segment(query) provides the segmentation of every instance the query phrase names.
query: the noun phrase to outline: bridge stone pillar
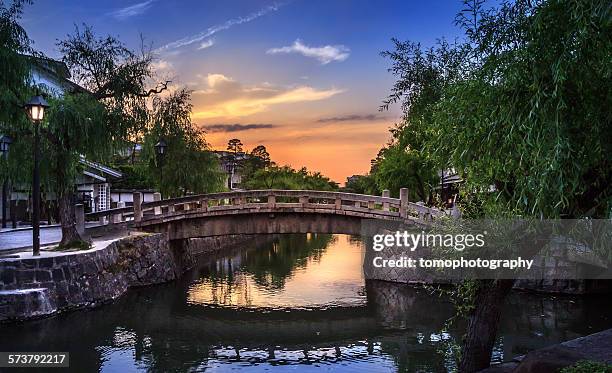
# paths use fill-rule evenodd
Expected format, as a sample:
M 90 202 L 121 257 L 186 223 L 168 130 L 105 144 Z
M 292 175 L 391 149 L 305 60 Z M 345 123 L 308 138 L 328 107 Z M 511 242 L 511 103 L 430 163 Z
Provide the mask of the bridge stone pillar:
M 200 202 L 200 210 L 203 212 L 207 212 L 208 208 L 208 199 L 203 198 Z
M 133 195 L 133 203 L 134 221 L 139 223 L 142 219 L 142 205 L 141 207 L 142 201 L 142 193 L 138 192 L 134 192 Z
M 85 231 L 85 220 L 84 205 L 82 204 L 76 204 L 75 206 L 76 228 L 76 229 L 79 234 L 83 234 Z
M 121 223 L 121 222 L 123 219 L 123 218 L 122 214 L 114 214 L 116 215 L 112 215 L 111 218 L 110 222 L 114 224 Z M 117 208 L 123 208 L 125 207 L 125 203 L 124 201 L 120 201 L 118 202 L 117 203 Z
M 340 210 L 342 207 L 342 199 L 338 197 L 335 200 L 335 209 Z
M 403 218 L 407 218 L 408 214 L 408 188 L 400 188 L 400 216 Z
M 153 195 L 153 199 L 155 202 L 160 201 L 161 201 L 161 193 L 157 192 L 156 191 Z M 156 215 L 160 215 L 162 214 L 162 210 L 161 206 L 154 208 L 154 214 Z
M 382 197 L 389 198 L 390 196 L 390 191 L 386 189 L 382 191 Z M 388 202 L 383 202 L 383 211 L 388 211 L 390 210 Z
M 268 195 L 268 200 L 267 205 L 268 203 L 268 208 L 274 208 L 276 203 L 276 196 L 274 195 Z

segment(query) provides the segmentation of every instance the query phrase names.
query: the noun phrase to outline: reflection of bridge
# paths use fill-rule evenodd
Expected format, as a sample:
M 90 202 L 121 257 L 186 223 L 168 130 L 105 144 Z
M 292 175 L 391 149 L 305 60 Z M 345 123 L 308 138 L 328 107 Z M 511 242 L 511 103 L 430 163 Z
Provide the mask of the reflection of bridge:
M 88 214 L 88 219 L 97 219 L 109 225 L 130 223 L 134 226 L 148 231 L 167 232 L 170 239 L 178 239 L 231 234 L 283 233 L 341 233 L 356 234 L 360 233 L 360 219 L 373 219 L 393 222 L 425 225 L 433 219 L 445 214 L 446 212 L 407 201 L 408 191 L 404 187 L 400 192 L 400 198 L 391 198 L 387 190 L 380 196 L 335 192 L 292 190 L 261 190 L 217 193 L 190 196 L 142 203 L 141 193 L 134 193 L 132 207 L 124 207 Z

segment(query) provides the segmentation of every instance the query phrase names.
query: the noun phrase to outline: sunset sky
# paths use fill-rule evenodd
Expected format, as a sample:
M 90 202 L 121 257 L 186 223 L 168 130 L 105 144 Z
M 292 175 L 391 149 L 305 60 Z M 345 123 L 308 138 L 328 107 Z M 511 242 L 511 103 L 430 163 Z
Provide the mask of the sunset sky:
M 301 0 L 279 2 L 263 1 L 174 1 L 164 0 L 106 1 L 96 0 L 64 1 L 35 0 L 26 10 L 22 23 L 37 48 L 53 58 L 59 57 L 55 42 L 74 30 L 74 24 L 87 23 L 100 35 L 110 34 L 118 37 L 132 48 L 138 48 L 141 33 L 156 51 L 156 70 L 160 76 L 170 77 L 176 86 L 186 86 L 193 90 L 194 122 L 206 128 L 208 142 L 216 149 L 224 149 L 228 140 L 235 137 L 241 139 L 247 151 L 262 143 L 277 163 L 317 170 L 343 184 L 347 176 L 368 172 L 371 160 L 388 139 L 388 129 L 400 116 L 397 106 L 386 112 L 379 112 L 378 107 L 391 88 L 394 78 L 387 70 L 390 63 L 378 54 L 393 47 L 390 38 L 418 41 L 427 46 L 443 36 L 452 40 L 460 33 L 452 20 L 462 4 L 457 0 L 427 1 L 323 1 Z

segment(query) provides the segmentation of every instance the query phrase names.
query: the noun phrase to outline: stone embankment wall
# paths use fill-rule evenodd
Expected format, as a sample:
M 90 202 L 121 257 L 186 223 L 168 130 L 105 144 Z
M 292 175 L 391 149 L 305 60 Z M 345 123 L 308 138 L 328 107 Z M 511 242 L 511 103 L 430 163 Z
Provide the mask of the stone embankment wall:
M 169 246 L 163 235 L 151 234 L 127 237 L 116 241 L 101 249 L 28 259 L 0 261 L 0 320 L 23 319 L 51 314 L 58 311 L 76 308 L 95 306 L 121 296 L 130 286 L 142 286 L 170 281 L 180 275 L 185 268 L 177 266 L 176 256 Z
M 536 273 L 541 279 L 537 280 L 531 279 L 517 279 L 514 289 L 518 290 L 543 293 L 577 295 L 612 293 L 612 280 L 579 279 L 581 275 L 582 264 L 573 262 L 568 258 L 560 256 L 554 256 L 550 257 L 538 256 L 535 260 L 532 273 Z M 403 248 L 392 248 L 378 252 L 372 250 L 368 247 L 364 259 L 364 275 L 367 280 L 380 280 L 398 283 L 417 284 L 453 284 L 452 280 L 446 279 L 442 280 L 433 276 L 437 272 L 431 272 L 418 268 L 375 267 L 372 260 L 376 257 L 391 260 L 397 260 L 404 256 L 411 256 L 411 253 L 405 253 Z M 426 257 L 427 254 L 420 254 Z
M 131 287 L 151 285 L 171 281 L 177 278 L 194 265 L 197 256 L 206 254 L 253 240 L 252 236 L 242 235 L 233 235 L 193 239 L 169 243 L 164 234 L 136 234 L 118 240 L 101 249 L 76 252 L 55 253 L 37 258 L 0 260 L 0 321 L 22 320 L 44 316 L 70 309 L 94 307 L 117 298 L 123 294 Z

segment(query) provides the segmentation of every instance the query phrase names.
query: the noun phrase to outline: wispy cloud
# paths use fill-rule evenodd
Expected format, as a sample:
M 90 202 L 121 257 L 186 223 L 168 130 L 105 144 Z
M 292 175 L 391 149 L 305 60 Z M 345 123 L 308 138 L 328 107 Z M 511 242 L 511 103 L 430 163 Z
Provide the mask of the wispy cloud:
M 228 20 L 223 23 L 210 27 L 205 30 L 193 35 L 188 36 L 166 44 L 157 49 L 156 52 L 162 52 L 183 47 L 200 42 L 205 39 L 209 38 L 217 33 L 228 29 L 234 26 L 250 22 L 271 12 L 276 11 L 280 8 L 281 4 L 274 4 L 263 8 L 246 16 L 235 18 Z
M 328 45 L 320 47 L 311 47 L 304 44 L 298 38 L 292 45 L 278 48 L 272 48 L 267 51 L 268 54 L 281 54 L 297 53 L 307 57 L 314 58 L 323 64 L 327 64 L 333 61 L 337 61 L 338 62 L 346 60 L 349 56 L 350 49 L 343 45 Z
M 345 115 L 333 117 L 320 118 L 317 122 L 322 123 L 329 123 L 346 122 L 369 121 L 376 121 L 388 119 L 387 117 L 379 115 L 373 114 L 361 115 L 363 114 L 348 114 L 350 115 Z
M 200 46 L 196 49 L 198 50 L 202 50 L 213 46 L 214 44 L 214 40 L 210 39 L 208 39 L 200 44 Z
M 158 71 L 165 71 L 169 70 L 173 68 L 173 64 L 170 62 L 166 60 L 161 59 L 156 61 L 152 62 L 151 66 L 153 70 Z
M 110 13 L 110 15 L 119 20 L 122 20 L 145 13 L 150 7 L 155 0 L 148 0 L 130 6 L 118 9 Z
M 271 124 L 261 124 L 257 123 L 247 124 L 241 124 L 235 123 L 237 124 L 218 124 L 208 125 L 203 127 L 206 131 L 210 133 L 223 132 L 238 132 L 256 129 L 269 129 L 278 127 L 277 125 Z
M 201 76 L 203 87 L 194 91 L 193 96 L 194 107 L 198 108 L 194 115 L 197 119 L 212 118 L 230 118 L 243 117 L 268 110 L 273 105 L 297 103 L 323 100 L 344 92 L 344 90 L 335 88 L 319 89 L 304 85 L 288 87 L 277 86 L 267 83 L 247 86 L 233 79 L 222 74 L 209 74 L 205 76 Z

